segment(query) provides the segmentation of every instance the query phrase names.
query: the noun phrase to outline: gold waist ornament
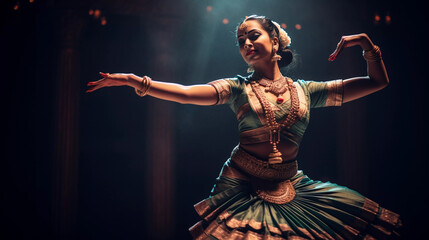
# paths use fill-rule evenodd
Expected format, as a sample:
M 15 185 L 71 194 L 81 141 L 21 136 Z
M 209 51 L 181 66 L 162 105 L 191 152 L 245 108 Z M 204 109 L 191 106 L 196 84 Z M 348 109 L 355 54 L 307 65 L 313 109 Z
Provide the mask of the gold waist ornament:
M 248 153 L 237 145 L 232 151 L 231 160 L 239 169 L 252 176 L 260 179 L 272 181 L 280 181 L 287 180 L 294 176 L 297 173 L 298 169 L 297 161 L 285 162 L 274 164 L 269 163 L 268 161 L 264 161 L 257 158 Z

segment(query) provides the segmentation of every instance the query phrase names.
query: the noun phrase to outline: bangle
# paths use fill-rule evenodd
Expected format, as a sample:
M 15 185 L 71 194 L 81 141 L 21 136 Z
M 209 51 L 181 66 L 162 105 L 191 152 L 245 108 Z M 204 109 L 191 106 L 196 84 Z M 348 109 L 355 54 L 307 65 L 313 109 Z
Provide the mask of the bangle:
M 139 89 L 135 89 L 136 94 L 140 96 L 141 97 L 143 97 L 147 95 L 149 91 L 151 84 L 151 78 L 147 76 L 143 76 L 142 79 L 142 83 L 141 81 L 142 87 Z
M 370 50 L 364 51 L 363 50 L 363 55 L 364 59 L 368 62 L 373 62 L 380 61 L 381 59 L 381 53 L 380 48 L 376 45 L 374 45 L 374 48 Z

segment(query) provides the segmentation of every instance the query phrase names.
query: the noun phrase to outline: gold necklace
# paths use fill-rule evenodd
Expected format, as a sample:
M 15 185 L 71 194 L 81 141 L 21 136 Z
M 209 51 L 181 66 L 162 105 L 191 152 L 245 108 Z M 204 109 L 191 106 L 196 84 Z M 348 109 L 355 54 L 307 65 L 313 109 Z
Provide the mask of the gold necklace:
M 284 100 L 281 96 L 283 94 L 288 90 L 288 85 L 287 80 L 286 78 L 282 76 L 281 78 L 274 80 L 268 80 L 263 78 L 258 81 L 259 84 L 265 87 L 265 92 L 270 92 L 277 96 L 277 103 L 281 104 Z
M 277 146 L 280 141 L 280 135 L 281 129 L 286 128 L 290 128 L 298 120 L 299 100 L 297 90 L 293 83 L 292 79 L 283 77 L 286 81 L 287 89 L 289 90 L 291 99 L 291 106 L 288 115 L 279 122 L 277 122 L 275 118 L 275 114 L 271 106 L 271 104 L 261 90 L 259 86 L 262 84 L 254 80 L 250 82 L 252 89 L 263 108 L 265 117 L 267 121 L 270 132 L 270 143 L 273 147 L 273 151 L 269 154 L 268 163 L 271 164 L 281 163 L 283 160 L 282 155 L 280 151 L 278 151 Z

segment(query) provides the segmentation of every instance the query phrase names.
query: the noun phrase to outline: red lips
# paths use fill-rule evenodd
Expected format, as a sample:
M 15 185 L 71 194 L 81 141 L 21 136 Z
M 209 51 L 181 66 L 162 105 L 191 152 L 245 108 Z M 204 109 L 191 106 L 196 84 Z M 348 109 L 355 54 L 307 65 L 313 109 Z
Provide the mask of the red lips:
M 254 49 L 250 49 L 252 50 L 248 50 L 246 53 L 246 56 L 250 55 L 255 53 L 257 51 Z

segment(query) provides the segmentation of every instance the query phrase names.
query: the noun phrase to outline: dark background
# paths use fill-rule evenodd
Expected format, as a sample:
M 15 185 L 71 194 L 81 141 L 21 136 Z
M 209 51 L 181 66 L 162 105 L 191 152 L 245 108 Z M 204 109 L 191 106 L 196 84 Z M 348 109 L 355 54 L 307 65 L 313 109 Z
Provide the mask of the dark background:
M 2 1 L 0 31 L 2 139 L 1 152 L 1 206 L 0 239 L 191 239 L 187 229 L 199 220 L 192 205 L 207 197 L 222 165 L 238 141 L 237 125 L 234 115 L 227 106 L 204 107 L 161 102 L 148 97 L 141 99 L 129 87 L 111 88 L 85 95 L 86 83 L 99 79 L 98 72 L 123 72 L 150 76 L 156 80 L 186 84 L 201 84 L 220 78 L 246 74 L 246 67 L 236 46 L 234 32 L 236 24 L 245 16 L 252 14 L 265 15 L 286 25 L 297 60 L 296 67 L 282 71 L 285 75 L 306 80 L 328 80 L 366 75 L 366 66 L 359 47 L 348 48 L 332 63 L 327 59 L 342 35 L 366 32 L 374 43 L 380 46 L 390 79 L 389 88 L 337 108 L 315 109 L 298 155 L 300 167 L 311 178 L 334 182 L 354 189 L 385 207 L 401 214 L 404 223 L 402 239 L 422 239 L 429 234 L 427 179 L 429 167 L 426 151 L 427 136 L 425 94 L 427 85 L 428 27 L 427 7 L 424 1 L 346 1 L 322 0 L 260 1 L 168 1 L 71 1 Z M 74 80 L 78 87 L 75 100 L 68 103 L 78 108 L 73 131 L 64 134 L 78 140 L 74 161 L 77 170 L 71 173 L 78 197 L 60 201 L 72 201 L 70 230 L 65 233 L 56 227 L 61 206 L 57 203 L 58 160 L 58 120 L 60 84 L 62 78 L 60 53 L 64 46 L 62 18 L 65 10 L 77 15 L 81 27 L 73 48 L 76 52 L 79 76 Z M 147 152 L 152 140 L 147 133 L 153 122 L 166 117 L 171 127 L 166 145 L 172 151 L 169 191 L 174 197 L 167 202 L 172 210 L 168 226 L 164 226 L 169 235 L 154 235 L 151 220 L 151 190 L 156 185 L 148 176 Z M 167 47 L 172 58 L 166 58 L 167 68 L 154 67 L 155 55 Z M 107 22 L 106 26 L 88 13 L 90 9 L 100 9 Z M 166 106 L 168 113 L 165 117 L 160 110 L 154 111 L 152 106 Z M 163 79 L 165 69 L 173 73 Z M 382 18 L 378 23 L 374 19 L 376 13 Z M 157 26 L 165 26 L 164 19 L 168 19 L 168 29 Z M 392 18 L 390 23 L 385 21 L 386 14 Z M 297 30 L 294 24 L 300 24 L 303 29 Z M 162 141 L 165 136 L 158 134 L 157 139 Z M 213 10 L 208 12 L 206 6 L 212 6 Z M 228 18 L 228 25 L 221 21 Z M 151 36 L 155 28 L 157 36 Z

